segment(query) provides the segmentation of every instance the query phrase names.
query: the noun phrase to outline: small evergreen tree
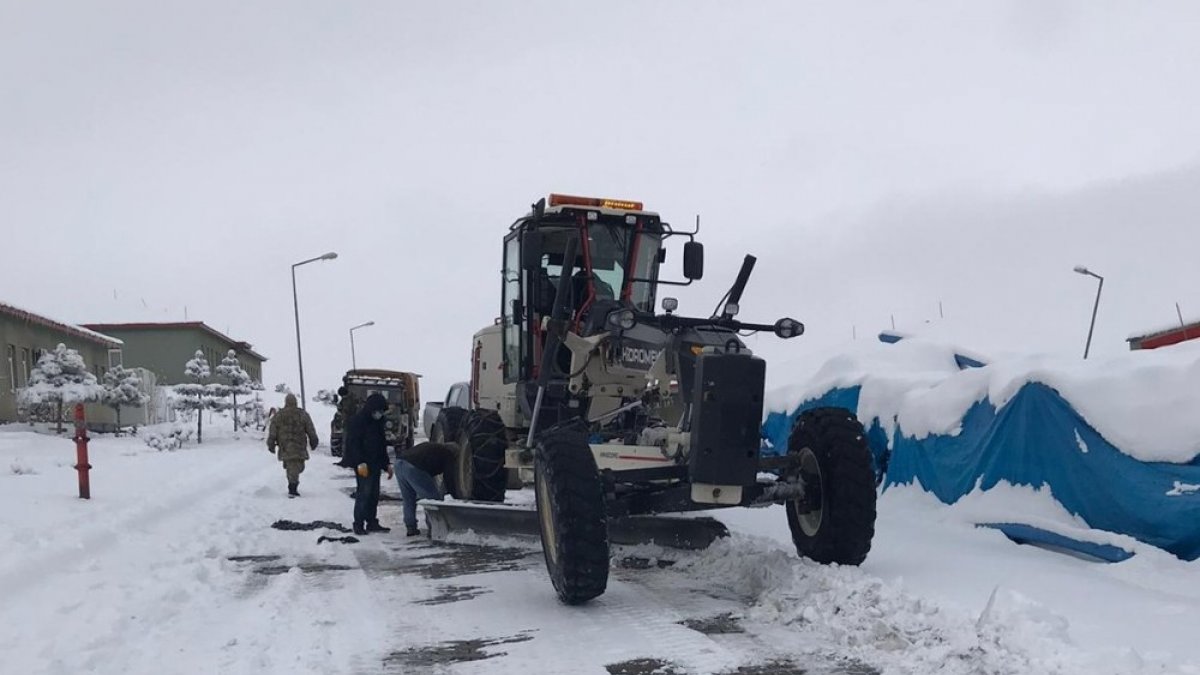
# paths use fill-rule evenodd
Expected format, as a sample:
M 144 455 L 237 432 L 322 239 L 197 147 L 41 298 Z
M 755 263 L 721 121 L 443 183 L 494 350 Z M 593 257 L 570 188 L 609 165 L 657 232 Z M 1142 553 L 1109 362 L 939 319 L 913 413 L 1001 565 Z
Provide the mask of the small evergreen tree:
M 266 410 L 261 397 L 260 392 L 265 391 L 265 387 L 260 381 L 251 381 L 250 386 L 253 393 L 253 398 L 246 403 L 245 407 L 248 417 L 252 417 L 257 428 L 261 430 L 265 427 Z
M 281 394 L 288 394 L 292 393 L 290 387 L 285 383 L 280 383 L 275 386 L 274 391 Z
M 57 433 L 63 433 L 62 419 L 64 406 L 99 400 L 104 390 L 97 382 L 95 375 L 88 371 L 85 361 L 78 352 L 60 343 L 55 349 L 44 353 L 30 374 L 29 385 L 20 392 L 20 403 L 27 407 L 49 404 L 54 406 L 56 411 Z
M 336 406 L 338 402 L 338 398 L 335 391 L 330 390 L 320 389 L 313 398 L 313 402 L 322 403 L 331 406 Z
M 213 391 L 207 382 L 211 375 L 211 371 L 208 363 L 201 350 L 197 350 L 193 358 L 185 364 L 184 374 L 191 381 L 174 386 L 175 396 L 172 405 L 176 410 L 196 411 L 197 417 L 197 443 L 202 443 L 202 427 L 203 411 L 207 409 L 213 409 L 215 402 L 212 396 Z
M 217 376 L 224 378 L 224 382 L 215 384 L 220 387 L 222 396 L 228 396 L 232 398 L 232 403 L 229 407 L 233 412 L 234 427 L 235 431 L 239 428 L 238 421 L 238 396 L 247 396 L 253 391 L 252 384 L 253 380 L 250 376 L 242 367 L 236 356 L 236 352 L 231 349 L 216 369 Z
M 134 370 L 126 369 L 121 365 L 116 365 L 104 374 L 102 402 L 115 410 L 118 435 L 121 428 L 121 407 L 136 407 L 144 405 L 149 397 L 140 389 L 141 379 Z

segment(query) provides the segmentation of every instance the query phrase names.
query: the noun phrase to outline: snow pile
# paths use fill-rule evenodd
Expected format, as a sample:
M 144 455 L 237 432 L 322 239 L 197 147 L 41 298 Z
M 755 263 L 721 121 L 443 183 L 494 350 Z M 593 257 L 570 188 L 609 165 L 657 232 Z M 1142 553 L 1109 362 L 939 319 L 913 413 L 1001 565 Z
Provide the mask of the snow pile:
M 766 394 L 765 407 L 767 411 L 790 412 L 803 402 L 818 398 L 833 390 L 860 387 L 858 417 L 863 420 L 878 418 L 890 437 L 894 431 L 897 405 L 915 390 L 930 389 L 961 373 L 955 361 L 953 350 L 941 345 L 913 340 L 906 340 L 894 345 L 876 344 L 863 345 L 829 359 L 807 383 L 783 387 Z
M 877 418 L 890 438 L 896 430 L 917 440 L 933 435 L 957 435 L 962 418 L 973 405 L 986 399 L 999 410 L 1029 383 L 1042 383 L 1056 390 L 1108 441 L 1136 459 L 1147 462 L 1188 463 L 1200 454 L 1200 366 L 1200 341 L 1155 350 L 1137 351 L 1108 359 L 1078 360 L 1038 356 L 1008 358 L 979 368 L 959 369 L 954 359 L 957 349 L 912 337 L 895 344 L 872 344 L 833 358 L 806 384 L 778 389 L 767 397 L 767 410 L 786 413 L 837 388 L 861 387 L 858 413 L 861 420 Z
M 807 636 L 805 652 L 816 656 L 846 658 L 880 668 L 884 673 L 1007 674 L 1087 672 L 1097 674 L 1128 675 L 1163 671 L 1164 663 L 1150 663 L 1131 649 L 1110 650 L 1102 654 L 1080 649 L 1071 641 L 1069 621 L 1022 594 L 996 585 L 985 605 L 973 614 L 943 606 L 907 592 L 903 583 L 891 583 L 852 567 L 825 566 L 799 559 L 787 548 L 757 537 L 735 536 L 715 545 L 704 553 L 678 562 L 677 571 L 706 579 L 752 599 L 748 620 L 789 627 L 790 631 Z
M 166 431 L 149 431 L 144 436 L 144 441 L 147 446 L 159 451 L 173 451 L 181 448 L 185 442 L 191 440 L 193 433 L 190 428 L 175 427 Z
M 13 475 L 36 475 L 38 472 L 20 456 L 10 462 L 10 470 Z

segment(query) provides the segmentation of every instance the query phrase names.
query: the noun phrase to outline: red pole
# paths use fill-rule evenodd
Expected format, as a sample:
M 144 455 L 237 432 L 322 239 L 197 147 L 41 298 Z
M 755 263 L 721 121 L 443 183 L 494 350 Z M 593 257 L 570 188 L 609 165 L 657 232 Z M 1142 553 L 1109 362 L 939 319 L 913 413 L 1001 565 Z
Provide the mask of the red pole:
M 91 466 L 88 460 L 88 443 L 89 439 L 87 435 L 84 411 L 84 406 L 78 403 L 75 408 L 75 425 L 76 431 L 74 439 L 76 442 L 77 462 L 74 468 L 78 470 L 79 488 L 79 497 L 85 499 L 90 499 L 90 492 L 89 471 Z

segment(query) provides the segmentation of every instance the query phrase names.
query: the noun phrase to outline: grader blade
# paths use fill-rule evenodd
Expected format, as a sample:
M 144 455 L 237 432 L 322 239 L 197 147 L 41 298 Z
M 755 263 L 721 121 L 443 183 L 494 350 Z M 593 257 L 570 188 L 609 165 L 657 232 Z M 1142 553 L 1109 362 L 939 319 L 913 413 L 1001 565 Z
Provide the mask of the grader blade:
M 430 537 L 435 540 L 444 540 L 454 533 L 472 532 L 478 535 L 521 537 L 535 539 L 541 538 L 538 515 L 533 505 L 515 505 L 453 501 L 438 502 L 427 501 L 422 503 Z M 609 519 L 608 531 L 610 544 L 625 545 L 651 544 L 672 548 L 694 550 L 707 548 L 718 539 L 730 535 L 723 523 L 711 517 L 694 517 L 659 515 L 640 515 Z

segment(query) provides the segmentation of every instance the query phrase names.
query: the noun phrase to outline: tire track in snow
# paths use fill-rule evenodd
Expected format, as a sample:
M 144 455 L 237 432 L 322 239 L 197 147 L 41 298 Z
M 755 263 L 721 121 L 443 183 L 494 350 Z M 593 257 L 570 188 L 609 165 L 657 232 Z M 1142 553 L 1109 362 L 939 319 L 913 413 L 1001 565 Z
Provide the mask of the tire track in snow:
M 15 657 L 5 664 L 16 672 L 149 672 L 168 667 L 161 662 L 164 647 L 181 638 L 187 613 L 209 608 L 220 599 L 223 562 L 212 552 L 212 541 L 226 525 L 219 517 L 222 508 L 279 468 L 268 463 L 252 462 L 244 446 L 211 452 L 213 469 L 183 477 L 197 486 L 160 501 L 150 500 L 124 512 L 107 530 L 84 537 L 79 546 L 59 547 L 5 573 L 4 583 L 20 601 L 6 604 L 5 621 L 7 637 L 0 650 Z M 56 626 L 54 637 L 39 634 L 38 627 Z M 172 466 L 170 456 L 162 457 L 164 472 Z
M 113 549 L 130 530 L 148 532 L 166 520 L 189 514 L 197 507 L 230 487 L 244 485 L 260 479 L 259 474 L 266 474 L 266 467 L 259 465 L 256 471 L 237 471 L 246 467 L 213 461 L 214 470 L 188 476 L 187 481 L 197 486 L 175 494 L 161 502 L 148 499 L 137 508 L 123 514 L 114 521 L 77 523 L 80 528 L 103 528 L 71 544 L 40 553 L 0 574 L 0 596 L 15 597 L 35 588 L 40 581 L 53 578 L 53 574 L 80 565 L 82 552 L 89 558 L 100 556 Z M 215 490 L 213 485 L 222 485 L 221 490 Z

